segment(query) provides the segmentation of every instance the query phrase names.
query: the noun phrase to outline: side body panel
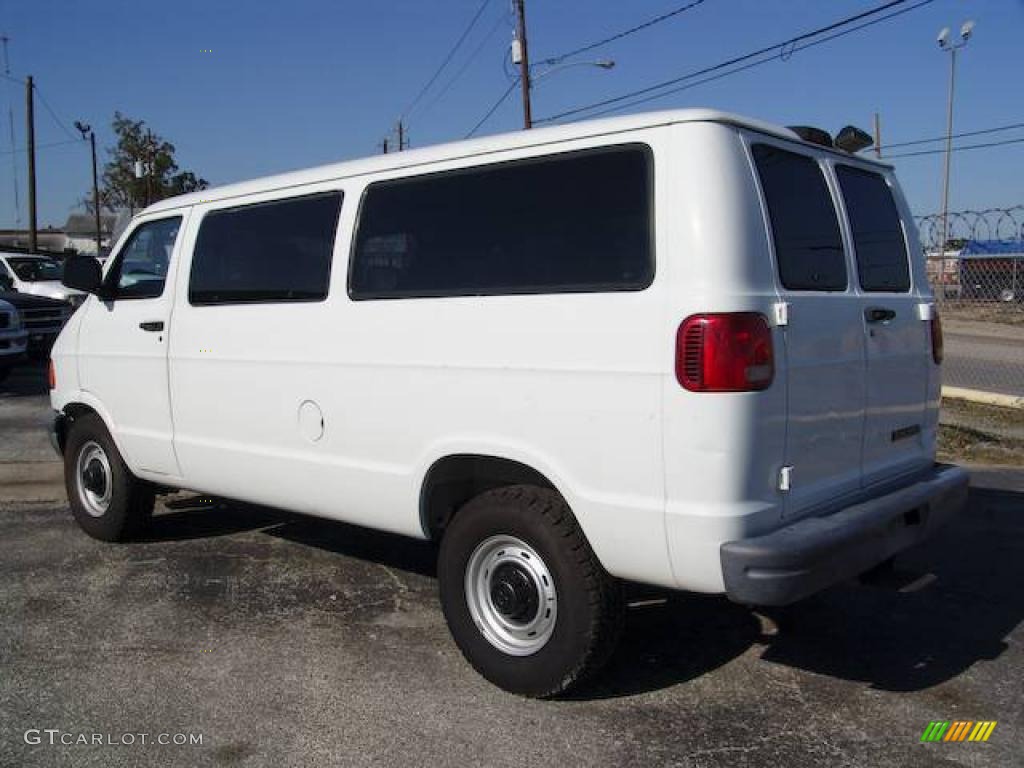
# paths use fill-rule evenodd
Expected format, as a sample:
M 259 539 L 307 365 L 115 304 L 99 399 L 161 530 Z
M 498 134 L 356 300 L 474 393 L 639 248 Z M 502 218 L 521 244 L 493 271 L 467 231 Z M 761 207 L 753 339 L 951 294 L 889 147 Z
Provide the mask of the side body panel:
M 327 301 L 318 303 L 191 306 L 188 301 L 188 263 L 179 270 L 169 363 L 177 448 L 186 487 L 422 537 L 419 509 L 421 486 L 429 467 L 446 455 L 470 453 L 518 460 L 546 475 L 568 500 L 605 567 L 618 576 L 673 586 L 665 540 L 661 402 L 663 379 L 673 360 L 671 336 L 660 333 L 669 282 L 662 268 L 675 250 L 660 224 L 679 215 L 671 201 L 671 174 L 663 171 L 667 158 L 666 128 L 615 135 L 614 143 L 647 143 L 653 152 L 657 271 L 652 285 L 643 291 L 625 292 L 352 301 L 346 291 L 347 264 L 359 201 L 368 182 L 407 175 L 397 171 L 294 189 L 291 195 L 342 188 L 344 199 Z M 606 145 L 610 139 L 590 139 L 492 154 L 493 162 Z M 474 166 L 481 161 L 463 158 L 423 167 L 423 173 Z M 204 213 L 213 206 L 197 205 L 185 240 L 189 253 Z M 279 196 L 263 193 L 230 200 L 232 206 Z M 322 416 L 322 437 L 310 440 L 310 413 L 316 426 Z

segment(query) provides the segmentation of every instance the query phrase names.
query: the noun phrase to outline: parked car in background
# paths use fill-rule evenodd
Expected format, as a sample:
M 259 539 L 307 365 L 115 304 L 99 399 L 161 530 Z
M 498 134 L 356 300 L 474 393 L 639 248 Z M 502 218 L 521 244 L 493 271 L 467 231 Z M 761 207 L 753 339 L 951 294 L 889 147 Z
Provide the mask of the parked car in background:
M 14 366 L 23 359 L 26 349 L 28 333 L 24 328 L 19 310 L 14 305 L 0 299 L 0 382 L 5 380 Z
M 30 357 L 43 358 L 47 356 L 57 336 L 75 309 L 69 302 L 46 297 L 14 291 L 13 281 L 5 274 L 0 273 L 0 301 L 12 306 L 20 313 L 22 323 L 28 337 L 27 351 Z
M 76 307 L 84 300 L 86 294 L 64 286 L 61 281 L 64 266 L 55 259 L 40 255 L 5 252 L 0 252 L 0 271 L 9 277 L 15 291 L 65 301 Z

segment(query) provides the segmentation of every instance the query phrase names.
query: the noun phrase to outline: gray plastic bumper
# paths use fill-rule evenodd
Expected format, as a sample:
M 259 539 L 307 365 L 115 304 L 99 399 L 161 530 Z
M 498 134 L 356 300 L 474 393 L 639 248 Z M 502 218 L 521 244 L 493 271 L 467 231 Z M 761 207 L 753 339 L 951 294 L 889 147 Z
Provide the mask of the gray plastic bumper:
M 966 503 L 969 476 L 961 467 L 937 464 L 929 473 L 905 487 L 851 506 L 826 516 L 806 518 L 766 535 L 724 543 L 720 549 L 726 591 L 730 599 L 744 604 L 774 606 L 789 604 L 832 585 L 858 575 L 922 540 L 960 511 Z

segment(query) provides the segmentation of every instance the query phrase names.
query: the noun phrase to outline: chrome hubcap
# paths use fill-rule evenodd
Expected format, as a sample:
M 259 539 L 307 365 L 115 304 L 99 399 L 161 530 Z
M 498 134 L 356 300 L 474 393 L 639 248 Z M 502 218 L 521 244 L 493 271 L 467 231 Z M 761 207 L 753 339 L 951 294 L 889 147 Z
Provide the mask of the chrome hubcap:
M 84 508 L 92 516 L 99 517 L 105 514 L 110 504 L 112 492 L 112 476 L 109 460 L 104 450 L 98 443 L 91 441 L 84 444 L 78 454 L 76 477 L 78 494 Z
M 548 642 L 554 629 L 557 615 L 557 596 L 552 576 L 545 563 L 532 547 L 517 537 L 503 534 L 491 537 L 479 544 L 470 556 L 466 569 L 465 590 L 469 611 L 478 628 L 491 645 L 510 655 L 527 656 L 537 652 Z

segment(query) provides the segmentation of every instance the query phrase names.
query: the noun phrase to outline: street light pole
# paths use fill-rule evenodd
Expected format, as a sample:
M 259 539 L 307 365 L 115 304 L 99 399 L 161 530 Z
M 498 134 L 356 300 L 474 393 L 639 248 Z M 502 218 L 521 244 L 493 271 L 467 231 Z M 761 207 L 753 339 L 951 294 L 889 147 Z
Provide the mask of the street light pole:
M 941 255 L 944 260 L 949 236 L 948 214 L 951 165 L 956 64 L 957 52 L 966 45 L 972 34 L 975 22 L 970 20 L 963 23 L 960 30 L 960 40 L 956 42 L 950 41 L 950 28 L 945 28 L 940 31 L 937 40 L 941 50 L 950 54 L 950 71 L 947 109 L 946 148 L 944 162 L 943 194 L 942 203 L 942 234 Z
M 950 48 L 950 70 L 947 112 L 946 149 L 944 161 L 944 174 L 942 208 L 943 233 L 942 244 L 942 254 L 944 258 L 949 234 L 948 223 L 948 210 L 953 124 L 953 116 L 955 85 L 955 75 L 957 48 Z
M 576 67 L 592 67 L 607 70 L 613 69 L 617 63 L 613 60 L 609 59 L 597 59 L 599 60 L 573 62 L 551 65 L 548 68 L 533 75 L 531 85 L 538 83 L 541 79 L 565 69 Z M 536 66 L 545 64 L 548 62 L 542 62 Z
M 98 187 L 98 176 L 95 133 L 90 129 L 90 137 L 92 164 L 94 212 L 96 235 L 96 254 L 97 258 L 102 256 L 101 204 Z
M 95 134 L 90 125 L 75 121 L 74 126 L 81 133 L 83 138 L 89 137 L 91 148 L 93 197 L 95 226 L 96 250 L 97 259 L 102 255 L 102 239 L 100 205 L 100 200 L 98 188 L 98 174 L 96 152 Z

